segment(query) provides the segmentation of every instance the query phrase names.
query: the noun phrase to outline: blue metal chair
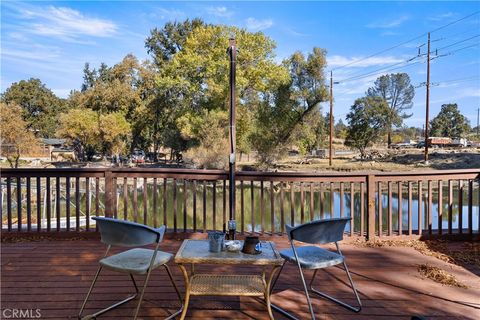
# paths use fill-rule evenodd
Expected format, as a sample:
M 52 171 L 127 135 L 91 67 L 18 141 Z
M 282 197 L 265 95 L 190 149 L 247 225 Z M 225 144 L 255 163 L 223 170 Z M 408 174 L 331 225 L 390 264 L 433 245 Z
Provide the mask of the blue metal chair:
M 342 240 L 344 231 L 346 224 L 352 218 L 335 218 L 314 221 L 294 227 L 286 225 L 287 232 L 291 245 L 290 249 L 281 250 L 280 254 L 285 260 L 279 272 L 271 289 L 272 290 L 282 271 L 284 266 L 287 261 L 297 264 L 307 300 L 312 320 L 316 318 L 314 312 L 311 302 L 308 290 L 302 269 L 311 269 L 315 270 L 312 278 L 310 282 L 309 287 L 312 292 L 332 301 L 354 312 L 360 312 L 362 305 L 358 294 L 353 282 L 344 257 L 340 250 L 338 242 Z M 335 266 L 342 263 L 345 270 L 358 303 L 358 307 L 354 307 L 315 289 L 312 285 L 319 269 Z M 325 244 L 334 242 L 336 246 L 336 252 L 324 249 L 317 246 L 295 246 L 294 241 L 297 241 L 309 244 Z M 291 319 L 296 319 L 295 317 L 277 306 L 272 305 L 273 308 Z
M 89 290 L 79 312 L 78 318 L 85 319 L 92 319 L 129 301 L 136 298 L 138 294 L 140 294 L 133 318 L 136 319 L 141 305 L 151 272 L 153 270 L 161 266 L 164 267 L 175 289 L 181 305 L 180 309 L 165 319 L 172 319 L 183 311 L 183 305 L 181 296 L 170 271 L 167 264 L 173 256 L 172 254 L 158 250 L 160 242 L 162 241 L 166 228 L 165 226 L 156 229 L 140 224 L 111 218 L 99 217 L 94 217 L 99 228 L 102 242 L 108 246 L 104 256 L 99 262 L 99 266 Z M 82 318 L 82 314 L 89 297 L 100 273 L 103 268 L 123 273 L 128 273 L 135 289 L 135 293 L 125 299 L 95 313 Z M 107 256 L 112 246 L 129 247 L 137 247 L 114 255 Z M 140 293 L 133 276 L 134 274 L 141 275 L 146 275 L 143 287 Z M 154 250 L 139 247 L 151 244 L 156 244 Z

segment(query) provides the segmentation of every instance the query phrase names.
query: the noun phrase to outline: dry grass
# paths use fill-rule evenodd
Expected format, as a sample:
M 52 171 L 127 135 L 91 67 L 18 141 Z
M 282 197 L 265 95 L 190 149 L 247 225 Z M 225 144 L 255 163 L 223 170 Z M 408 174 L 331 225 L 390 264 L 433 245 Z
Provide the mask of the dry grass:
M 480 243 L 476 242 L 457 242 L 442 240 L 427 240 L 423 241 L 417 240 L 377 240 L 368 242 L 360 240 L 353 241 L 354 245 L 366 247 L 409 247 L 413 248 L 422 254 L 427 256 L 431 256 L 445 262 L 457 265 L 467 264 L 473 266 L 480 267 Z
M 467 286 L 460 282 L 451 274 L 437 267 L 426 264 L 421 264 L 416 267 L 420 274 L 438 283 L 445 285 L 458 287 L 463 288 L 468 288 Z

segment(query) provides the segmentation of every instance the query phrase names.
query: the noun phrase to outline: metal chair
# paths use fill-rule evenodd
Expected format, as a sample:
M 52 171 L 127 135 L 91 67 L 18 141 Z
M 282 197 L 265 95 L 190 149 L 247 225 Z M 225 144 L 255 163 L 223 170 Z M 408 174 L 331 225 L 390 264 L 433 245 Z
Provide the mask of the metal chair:
M 133 275 L 146 275 L 143 287 L 140 294 L 133 318 L 136 319 L 141 305 L 151 272 L 153 270 L 161 266 L 164 267 L 175 289 L 181 305 L 180 309 L 165 319 L 172 319 L 183 311 L 183 305 L 181 296 L 170 271 L 167 264 L 173 256 L 172 254 L 158 250 L 160 242 L 162 241 L 166 228 L 165 226 L 156 229 L 140 224 L 111 218 L 99 217 L 94 217 L 98 225 L 101 236 L 101 241 L 108 246 L 104 256 L 99 262 L 99 266 L 89 290 L 80 310 L 78 317 L 80 319 L 93 319 L 100 315 L 121 305 L 137 297 L 139 291 Z M 123 273 L 128 273 L 135 289 L 135 293 L 125 299 L 95 313 L 82 318 L 82 314 L 89 297 L 100 273 L 103 268 Z M 116 254 L 107 256 L 112 246 L 129 247 L 138 247 Z M 139 247 L 151 244 L 156 244 L 154 250 Z
M 281 250 L 280 254 L 285 260 L 271 288 L 271 292 L 287 261 L 297 264 L 307 300 L 312 320 L 315 319 L 314 311 L 311 302 L 308 290 L 302 269 L 311 269 L 315 270 L 309 285 L 311 291 L 316 294 L 332 301 L 354 312 L 360 312 L 362 305 L 358 294 L 353 282 L 344 257 L 337 242 L 342 240 L 344 231 L 346 224 L 352 218 L 335 218 L 329 219 L 319 220 L 293 227 L 286 225 L 287 232 L 291 245 L 290 249 Z M 356 298 L 359 306 L 355 307 L 348 304 L 315 289 L 312 285 L 319 269 L 337 265 L 342 264 L 345 270 Z M 335 242 L 336 247 L 336 252 L 324 249 L 317 246 L 302 246 L 296 247 L 293 241 L 298 241 L 310 244 L 323 244 Z M 296 319 L 295 317 L 277 306 L 272 305 L 273 308 L 291 319 Z

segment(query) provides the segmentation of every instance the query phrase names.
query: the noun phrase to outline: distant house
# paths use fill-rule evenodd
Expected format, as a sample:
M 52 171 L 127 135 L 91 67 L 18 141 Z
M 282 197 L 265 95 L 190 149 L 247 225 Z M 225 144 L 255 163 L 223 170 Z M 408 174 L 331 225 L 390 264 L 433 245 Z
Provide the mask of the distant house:
M 48 138 L 44 138 L 43 137 L 42 142 L 45 148 L 49 148 L 50 149 L 50 153 L 54 148 L 63 148 L 66 142 L 66 139 Z
M 65 147 L 66 139 L 52 138 L 42 138 L 43 149 L 48 151 L 50 157 L 50 161 L 65 161 L 63 160 L 71 161 L 75 160 L 75 154 L 72 148 Z

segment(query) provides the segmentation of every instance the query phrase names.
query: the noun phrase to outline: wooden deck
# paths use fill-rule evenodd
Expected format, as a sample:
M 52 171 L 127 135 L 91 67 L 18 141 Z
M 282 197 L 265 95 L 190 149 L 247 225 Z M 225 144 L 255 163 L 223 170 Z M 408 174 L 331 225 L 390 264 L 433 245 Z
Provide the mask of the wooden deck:
M 480 270 L 473 266 L 466 268 L 455 266 L 421 254 L 411 248 L 367 248 L 344 244 L 343 250 L 365 307 L 359 314 L 353 313 L 326 300 L 314 298 L 314 305 L 319 319 L 409 319 L 413 315 L 421 315 L 428 319 L 480 319 Z M 75 319 L 97 267 L 96 263 L 104 252 L 104 246 L 96 239 L 84 240 L 64 240 L 8 243 L 2 243 L 1 258 L 1 307 L 5 318 L 10 314 L 8 309 L 39 309 L 42 319 Z M 264 305 L 253 297 L 193 297 L 187 315 L 188 319 L 268 319 Z M 178 307 L 175 294 L 164 271 L 159 269 L 153 275 L 146 293 L 147 301 L 143 303 L 140 314 L 143 319 L 159 319 L 167 315 L 166 309 L 173 311 Z M 310 319 L 297 270 L 290 264 L 280 278 L 273 296 L 272 301 L 295 314 L 301 319 Z M 127 276 L 106 272 L 100 278 L 86 312 L 92 312 L 128 295 L 133 289 Z M 319 274 L 316 284 L 319 289 L 354 303 L 354 296 L 344 284 L 344 274 L 338 268 L 330 268 Z M 468 289 L 443 286 L 420 276 L 416 266 L 422 263 L 428 263 L 449 271 L 467 285 Z M 127 319 L 133 312 L 135 302 L 131 302 L 106 314 L 99 319 Z M 214 271 L 201 266 L 195 270 L 223 273 L 239 272 L 248 273 L 260 270 L 250 267 L 215 266 Z M 162 246 L 162 250 L 175 253 L 182 240 L 166 239 Z M 286 248 L 288 244 L 285 237 L 274 236 L 266 239 L 275 241 L 279 249 Z M 171 263 L 178 286 L 183 290 L 183 279 L 179 270 Z M 285 319 L 279 314 L 274 312 L 276 319 Z M 307 282 L 311 274 L 307 273 Z

